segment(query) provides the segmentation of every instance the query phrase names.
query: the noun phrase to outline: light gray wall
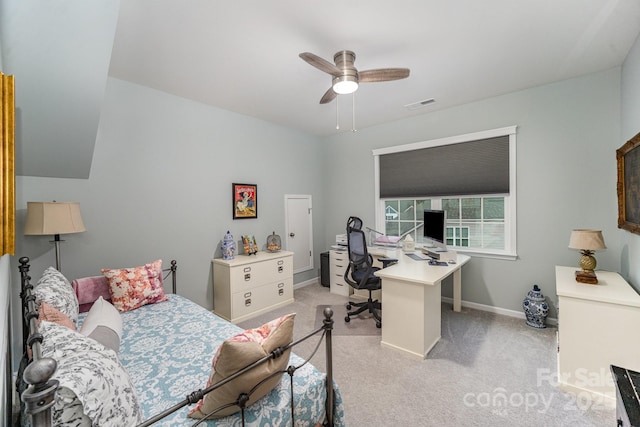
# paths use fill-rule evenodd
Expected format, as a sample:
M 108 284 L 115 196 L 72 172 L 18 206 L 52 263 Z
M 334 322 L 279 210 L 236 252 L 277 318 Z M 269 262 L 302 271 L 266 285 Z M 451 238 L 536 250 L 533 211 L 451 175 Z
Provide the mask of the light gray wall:
M 640 39 L 637 39 L 626 59 L 622 68 L 622 82 L 621 86 L 622 98 L 622 128 L 621 139 L 619 142 L 620 147 L 625 142 L 640 132 Z M 621 245 L 621 272 L 635 287 L 640 292 L 640 236 L 623 230 L 619 230 Z
M 17 254 L 31 257 L 35 277 L 56 260 L 48 237 L 21 236 L 27 200 L 79 201 L 87 232 L 62 236 L 66 240 L 62 245 L 62 271 L 69 278 L 100 274 L 100 269 L 133 266 L 160 258 L 166 261 L 177 258 L 179 269 L 179 292 L 209 309 L 213 307 L 210 259 L 221 256 L 220 241 L 227 229 L 238 239 L 241 234 L 254 234 L 262 247 L 271 231 L 284 234 L 284 194 L 310 194 L 315 208 L 324 205 L 324 173 L 322 147 L 314 137 L 258 120 L 115 79 L 109 79 L 99 127 L 90 177 L 86 180 L 18 177 L 17 209 L 18 225 Z M 258 184 L 258 219 L 232 220 L 232 182 Z M 326 247 L 320 238 L 315 238 L 315 269 L 295 275 L 294 282 L 299 283 L 318 276 L 319 254 Z M 324 218 L 321 209 L 314 209 L 314 236 L 324 236 Z
M 373 149 L 458 135 L 517 124 L 517 238 L 518 260 L 510 261 L 474 257 L 463 269 L 462 297 L 467 301 L 520 311 L 522 300 L 534 284 L 538 284 L 553 306 L 551 317 L 555 317 L 555 265 L 577 265 L 578 253 L 567 248 L 571 229 L 576 228 L 601 228 L 609 249 L 596 254 L 599 269 L 619 270 L 620 248 L 617 226 L 616 169 L 615 152 L 620 140 L 620 68 L 594 74 L 414 117 L 386 125 L 333 136 L 327 140 L 328 162 L 340 170 L 340 175 L 328 175 L 326 184 L 331 193 L 331 204 L 336 208 L 326 213 L 327 239 L 344 229 L 345 219 L 352 214 L 360 216 L 366 225 L 374 223 Z M 450 295 L 450 283 L 443 290 Z

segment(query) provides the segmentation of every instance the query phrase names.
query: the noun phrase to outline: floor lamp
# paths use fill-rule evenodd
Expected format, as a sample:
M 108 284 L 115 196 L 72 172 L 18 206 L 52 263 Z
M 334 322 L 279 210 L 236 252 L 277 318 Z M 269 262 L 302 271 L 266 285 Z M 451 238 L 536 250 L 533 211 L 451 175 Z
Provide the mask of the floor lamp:
M 69 234 L 82 232 L 86 231 L 81 215 L 80 210 L 79 203 L 75 202 L 52 202 L 27 202 L 27 215 L 24 232 L 25 235 L 53 235 L 56 255 L 56 269 L 61 272 L 60 253 L 60 234 Z

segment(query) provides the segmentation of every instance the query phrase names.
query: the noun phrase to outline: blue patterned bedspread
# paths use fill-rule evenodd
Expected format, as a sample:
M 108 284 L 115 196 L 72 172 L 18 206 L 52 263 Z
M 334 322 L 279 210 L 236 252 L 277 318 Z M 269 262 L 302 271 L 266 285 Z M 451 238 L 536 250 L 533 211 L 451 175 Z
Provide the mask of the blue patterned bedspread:
M 205 387 L 211 370 L 212 357 L 223 341 L 242 331 L 239 327 L 221 318 L 183 297 L 168 294 L 169 301 L 145 306 L 122 314 L 124 329 L 119 355 L 121 362 L 129 373 L 146 419 L 183 401 L 189 393 Z M 294 376 L 295 427 L 312 427 L 325 419 L 325 375 L 310 364 L 305 364 Z M 291 426 L 290 395 L 289 375 L 285 374 L 277 388 L 244 411 L 246 425 L 256 427 Z M 193 405 L 189 405 L 155 424 L 159 426 L 181 426 L 190 425 L 199 420 L 185 417 Z M 200 425 L 232 427 L 242 426 L 240 414 L 214 420 L 208 420 Z M 341 394 L 335 386 L 335 426 L 344 426 L 344 413 Z M 292 352 L 289 363 L 298 367 L 304 361 Z

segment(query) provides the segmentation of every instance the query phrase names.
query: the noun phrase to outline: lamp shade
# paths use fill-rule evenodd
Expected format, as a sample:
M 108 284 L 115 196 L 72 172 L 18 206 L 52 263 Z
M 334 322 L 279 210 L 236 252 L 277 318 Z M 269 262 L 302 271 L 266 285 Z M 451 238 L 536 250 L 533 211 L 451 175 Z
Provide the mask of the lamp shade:
M 78 233 L 86 231 L 81 215 L 80 210 L 79 203 L 75 202 L 27 202 L 27 216 L 24 231 L 24 235 L 52 235 Z
M 601 230 L 580 229 L 576 229 L 572 231 L 568 248 L 582 250 L 588 250 L 592 251 L 597 250 L 606 249 L 605 243 L 602 234 Z

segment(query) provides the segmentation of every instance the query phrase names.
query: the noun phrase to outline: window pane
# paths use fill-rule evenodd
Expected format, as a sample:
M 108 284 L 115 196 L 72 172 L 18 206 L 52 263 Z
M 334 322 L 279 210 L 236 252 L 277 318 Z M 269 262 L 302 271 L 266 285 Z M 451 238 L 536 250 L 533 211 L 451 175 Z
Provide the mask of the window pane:
M 485 224 L 484 229 L 484 248 L 499 249 L 504 249 L 504 224 Z
M 415 221 L 415 204 L 414 200 L 400 200 L 400 220 L 406 220 Z
M 431 202 L 430 198 L 425 200 L 417 200 L 416 203 L 416 213 L 417 218 L 416 218 L 419 222 L 423 222 L 423 218 L 422 214 L 425 209 L 431 209 Z
M 389 221 L 385 222 L 385 234 L 388 235 L 395 236 L 399 236 L 399 223 L 396 221 Z
M 403 235 L 416 227 L 414 222 L 400 222 L 400 234 L 398 235 Z M 413 237 L 415 236 L 415 232 L 412 236 Z
M 395 200 L 391 201 L 391 200 L 385 202 L 385 219 L 386 221 L 390 221 L 397 220 L 399 215 L 398 216 L 399 210 L 399 201 Z
M 484 219 L 504 219 L 504 197 L 488 197 L 484 199 L 484 204 L 483 209 Z
M 468 219 L 481 220 L 481 198 L 465 198 L 461 200 L 462 208 L 462 219 Z
M 459 219 L 460 217 L 459 211 L 460 199 L 442 199 L 442 207 L 447 213 L 447 219 Z

